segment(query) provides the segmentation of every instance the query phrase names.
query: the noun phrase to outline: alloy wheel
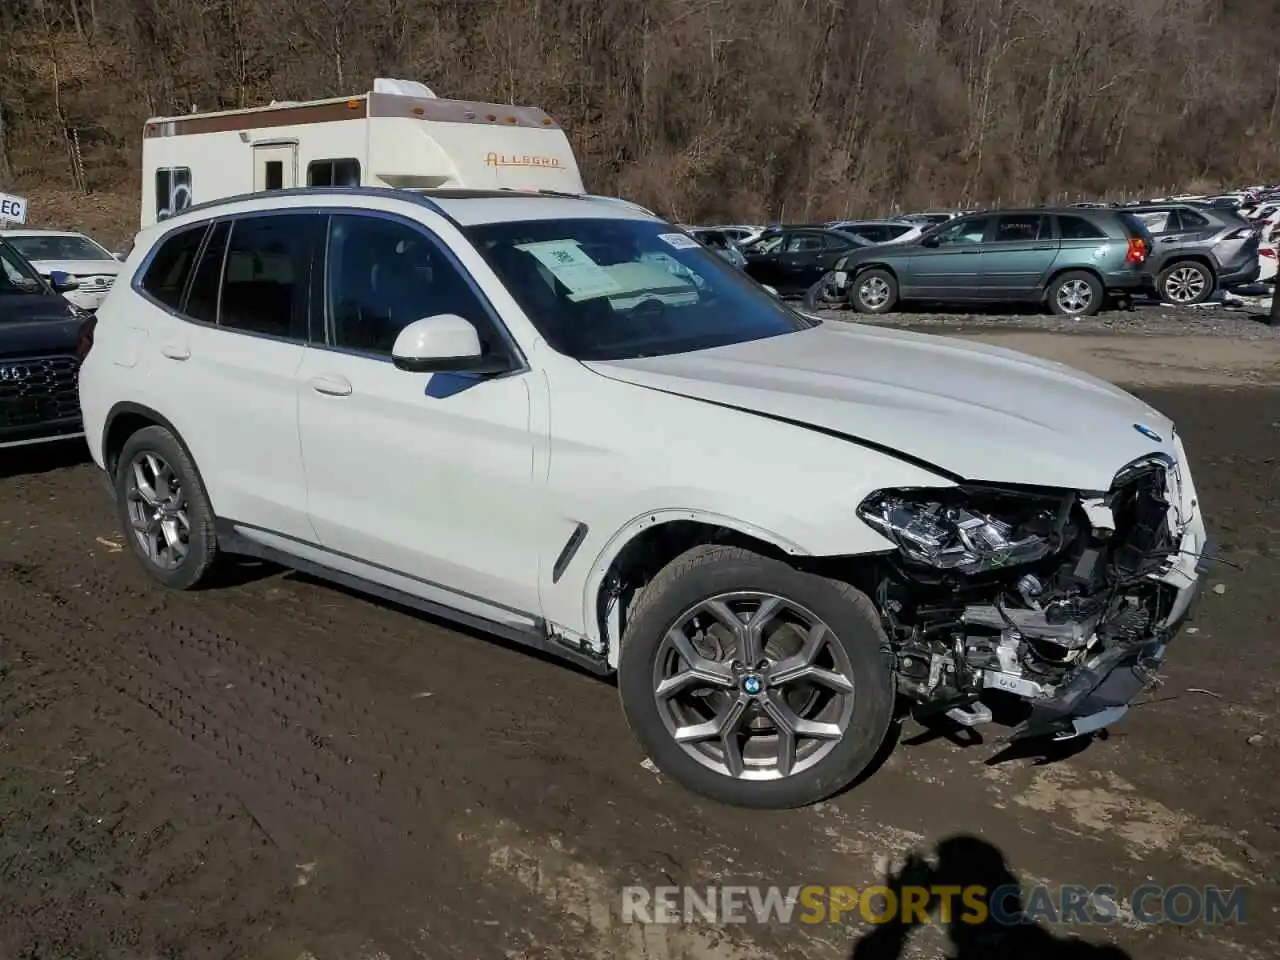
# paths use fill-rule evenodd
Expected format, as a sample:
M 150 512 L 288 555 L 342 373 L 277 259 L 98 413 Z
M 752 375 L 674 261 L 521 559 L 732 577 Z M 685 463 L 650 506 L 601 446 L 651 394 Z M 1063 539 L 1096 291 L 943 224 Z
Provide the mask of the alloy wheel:
M 1080 279 L 1072 279 L 1063 283 L 1058 289 L 1056 296 L 1056 302 L 1064 314 L 1079 314 L 1087 311 L 1093 299 L 1093 291 L 1089 283 Z
M 779 780 L 802 772 L 822 761 L 848 733 L 854 702 L 853 667 L 831 629 L 817 615 L 780 596 L 759 592 L 741 592 L 708 598 L 684 613 L 662 640 L 654 665 L 653 694 L 667 731 L 688 755 L 702 765 L 725 776 L 750 780 Z
M 861 303 L 869 310 L 876 310 L 884 306 L 890 296 L 890 288 L 888 283 L 880 277 L 873 276 L 862 282 L 858 289 L 858 297 Z
M 188 514 L 188 503 L 178 475 L 164 459 L 153 452 L 141 452 L 127 465 L 126 496 L 131 531 L 148 559 L 162 570 L 173 570 L 181 566 L 189 553 L 191 529 Z
M 1168 299 L 1172 302 L 1180 304 L 1186 304 L 1198 301 L 1204 293 L 1206 286 L 1206 280 L 1202 271 L 1196 268 L 1187 266 L 1175 269 L 1170 273 L 1165 282 L 1165 292 Z

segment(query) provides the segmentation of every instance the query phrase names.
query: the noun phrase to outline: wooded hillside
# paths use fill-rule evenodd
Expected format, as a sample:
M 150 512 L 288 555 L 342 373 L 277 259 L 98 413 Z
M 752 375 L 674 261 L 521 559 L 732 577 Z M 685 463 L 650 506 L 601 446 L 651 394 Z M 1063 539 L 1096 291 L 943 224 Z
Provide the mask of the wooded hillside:
M 141 124 L 147 116 L 363 92 L 375 75 L 419 79 L 443 96 L 538 104 L 566 124 L 591 190 L 621 193 L 682 220 L 785 218 L 795 220 L 923 207 L 1002 202 L 1280 179 L 1280 4 L 1272 0 L 0 0 L 0 186 L 136 196 Z M 67 131 L 74 130 L 84 170 L 81 180 Z

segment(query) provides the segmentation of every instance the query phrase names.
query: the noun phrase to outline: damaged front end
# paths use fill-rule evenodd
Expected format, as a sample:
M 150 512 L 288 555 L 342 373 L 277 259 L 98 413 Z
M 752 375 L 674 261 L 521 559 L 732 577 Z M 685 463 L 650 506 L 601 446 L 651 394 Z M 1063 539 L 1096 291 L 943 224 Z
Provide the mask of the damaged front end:
M 1101 729 L 1121 717 L 1134 697 L 1150 683 L 1197 592 L 1206 550 L 1205 529 L 1179 442 L 1176 460 L 1163 455 L 1144 458 L 1122 468 L 1107 492 L 1087 492 L 966 484 L 954 488 L 878 491 L 861 504 L 858 515 L 897 546 L 878 581 L 876 601 L 893 648 L 899 692 L 916 704 L 917 713 L 943 713 L 967 727 L 990 721 L 997 694 L 1022 700 L 1031 708 L 1009 739 L 1046 735 L 1064 739 Z

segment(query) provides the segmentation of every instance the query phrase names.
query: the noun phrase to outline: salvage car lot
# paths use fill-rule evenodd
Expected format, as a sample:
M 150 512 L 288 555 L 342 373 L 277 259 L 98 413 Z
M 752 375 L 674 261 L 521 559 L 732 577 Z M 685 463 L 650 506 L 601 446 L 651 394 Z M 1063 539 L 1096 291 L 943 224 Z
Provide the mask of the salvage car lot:
M 1010 323 L 992 341 L 1084 366 L 1135 388 L 1180 424 L 1210 522 L 1232 566 L 1215 570 L 1197 622 L 1166 663 L 1165 684 L 1103 741 L 1044 766 L 1024 757 L 988 767 L 994 744 L 964 747 L 909 722 L 897 752 L 861 787 L 809 810 L 761 814 L 719 807 L 654 777 L 621 718 L 612 686 L 517 650 L 274 568 L 245 566 L 229 571 L 221 588 L 179 596 L 152 585 L 127 554 L 97 475 L 76 450 L 7 457 L 0 473 L 0 758 L 7 775 L 0 785 L 0 954 L 58 957 L 222 956 L 347 958 L 418 956 L 847 957 L 861 931 L 828 926 L 637 929 L 619 922 L 622 885 L 875 883 L 881 863 L 966 831 L 998 846 L 1023 882 L 1110 884 L 1123 891 L 1145 882 L 1252 886 L 1246 925 L 1224 929 L 1123 924 L 1075 933 L 1119 942 L 1134 956 L 1273 956 L 1280 822 L 1274 792 L 1277 699 L 1274 584 L 1280 574 L 1280 340 L 1258 324 L 1259 338 L 1137 336 L 1044 337 Z M 912 316 L 909 324 L 963 332 L 965 321 Z M 911 950 L 935 949 L 940 940 L 923 930 Z

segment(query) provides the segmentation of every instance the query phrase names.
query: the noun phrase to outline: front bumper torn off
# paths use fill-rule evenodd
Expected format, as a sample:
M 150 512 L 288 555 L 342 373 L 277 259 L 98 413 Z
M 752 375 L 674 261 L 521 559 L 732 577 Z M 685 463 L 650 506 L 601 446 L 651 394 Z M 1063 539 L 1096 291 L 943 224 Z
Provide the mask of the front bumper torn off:
M 1191 593 L 1178 619 L 1141 642 L 1119 645 L 1092 658 L 1075 671 L 1059 688 L 1053 697 L 1035 702 L 1030 715 L 1004 739 L 1011 741 L 1049 735 L 1058 740 L 1070 739 L 1104 729 L 1123 717 L 1136 696 L 1152 684 L 1154 672 L 1164 660 L 1169 644 L 1189 618 L 1203 587 L 1204 575 L 1209 569 L 1214 551 L 1214 540 L 1207 538 L 1196 564 L 1197 578 L 1185 589 Z

